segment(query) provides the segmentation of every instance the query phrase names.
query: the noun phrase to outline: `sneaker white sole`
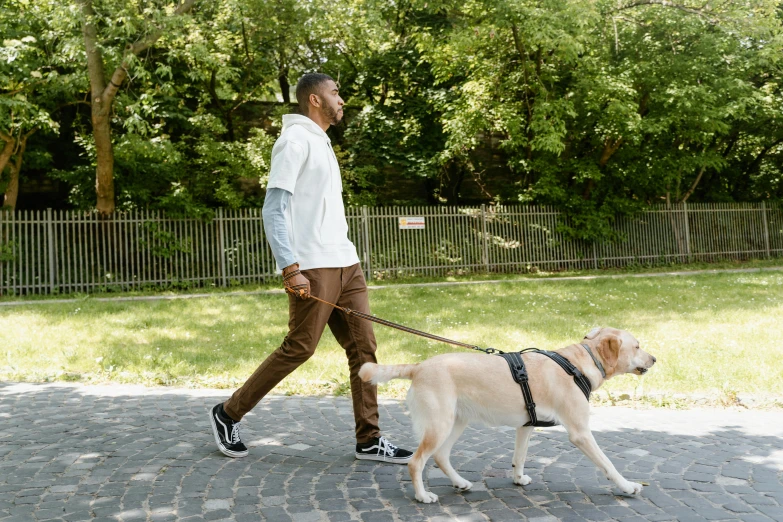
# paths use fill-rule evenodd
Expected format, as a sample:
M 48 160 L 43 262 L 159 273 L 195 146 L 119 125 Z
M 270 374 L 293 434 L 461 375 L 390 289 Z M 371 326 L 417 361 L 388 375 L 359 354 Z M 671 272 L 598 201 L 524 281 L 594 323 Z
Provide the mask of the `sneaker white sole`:
M 393 463 L 398 464 L 405 464 L 409 463 L 412 459 L 412 455 L 407 457 L 399 458 L 390 457 L 386 457 L 378 455 L 366 454 L 355 453 L 356 459 L 361 460 L 369 460 L 373 461 Z
M 248 455 L 248 451 L 240 452 L 233 451 L 227 448 L 221 443 L 217 426 L 214 417 L 212 410 L 210 410 L 209 413 L 210 420 L 210 424 L 212 428 L 214 438 L 217 446 L 220 451 L 225 455 L 234 458 L 239 458 L 244 457 Z

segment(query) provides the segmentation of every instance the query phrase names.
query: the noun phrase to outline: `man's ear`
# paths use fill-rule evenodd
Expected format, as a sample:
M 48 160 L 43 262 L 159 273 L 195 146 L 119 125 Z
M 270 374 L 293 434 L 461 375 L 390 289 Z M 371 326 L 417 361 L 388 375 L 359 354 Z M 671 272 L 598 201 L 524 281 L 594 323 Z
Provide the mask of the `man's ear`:
M 598 345 L 597 350 L 602 360 L 608 375 L 613 370 L 614 370 L 618 361 L 621 342 L 620 337 L 613 335 L 607 335 L 601 339 Z
M 317 94 L 313 93 L 312 92 L 309 96 L 309 101 L 312 106 L 319 107 L 321 106 L 321 101 Z

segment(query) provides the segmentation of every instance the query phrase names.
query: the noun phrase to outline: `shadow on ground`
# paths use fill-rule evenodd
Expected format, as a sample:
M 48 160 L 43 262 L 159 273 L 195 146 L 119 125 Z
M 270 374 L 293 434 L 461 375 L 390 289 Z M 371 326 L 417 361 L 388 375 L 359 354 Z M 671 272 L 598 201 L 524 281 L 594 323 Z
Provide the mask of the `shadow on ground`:
M 429 486 L 440 498 L 438 504 L 424 505 L 415 502 L 406 467 L 353 460 L 353 418 L 349 400 L 340 398 L 270 397 L 245 418 L 243 437 L 250 447 L 249 457 L 229 460 L 216 450 L 208 425 L 207 408 L 226 397 L 226 392 L 121 386 L 94 387 L 70 385 L 0 383 L 0 520 L 224 520 L 362 520 L 366 521 L 467 520 L 640 520 L 783 520 L 783 412 L 710 410 L 680 411 L 597 408 L 591 420 L 597 441 L 625 478 L 649 484 L 638 497 L 623 496 L 567 438 L 558 428 L 534 433 L 526 470 L 534 482 L 525 488 L 513 485 L 510 461 L 513 450 L 514 429 L 469 427 L 454 449 L 454 465 L 475 487 L 467 493 L 455 492 L 438 468 L 428 467 Z M 383 431 L 394 441 L 409 447 L 415 446 L 403 403 L 385 400 L 381 411 Z

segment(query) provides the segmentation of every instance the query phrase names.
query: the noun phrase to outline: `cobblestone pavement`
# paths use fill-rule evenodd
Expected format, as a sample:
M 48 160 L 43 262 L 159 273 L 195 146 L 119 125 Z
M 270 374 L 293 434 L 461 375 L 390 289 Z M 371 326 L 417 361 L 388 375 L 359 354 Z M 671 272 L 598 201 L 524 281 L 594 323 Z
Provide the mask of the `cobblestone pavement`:
M 596 440 L 626 478 L 649 484 L 638 497 L 623 496 L 568 440 L 561 428 L 547 429 L 534 434 L 526 468 L 534 483 L 525 487 L 514 486 L 510 477 L 514 429 L 469 427 L 453 451 L 456 468 L 475 485 L 471 492 L 455 492 L 441 472 L 430 464 L 427 474 L 431 489 L 440 496 L 438 504 L 422 505 L 414 500 L 406 466 L 353 460 L 353 419 L 349 400 L 342 398 L 267 397 L 245 420 L 243 435 L 251 450 L 245 459 L 230 459 L 217 452 L 208 424 L 207 408 L 227 396 L 226 391 L 108 386 L 0 383 L 0 520 L 61 520 L 162 521 L 166 520 L 303 521 L 530 520 L 540 522 L 561 520 L 694 521 L 710 520 L 783 521 L 783 411 L 593 409 L 592 425 Z M 390 439 L 412 449 L 414 445 L 404 404 L 396 400 L 382 403 L 382 426 Z

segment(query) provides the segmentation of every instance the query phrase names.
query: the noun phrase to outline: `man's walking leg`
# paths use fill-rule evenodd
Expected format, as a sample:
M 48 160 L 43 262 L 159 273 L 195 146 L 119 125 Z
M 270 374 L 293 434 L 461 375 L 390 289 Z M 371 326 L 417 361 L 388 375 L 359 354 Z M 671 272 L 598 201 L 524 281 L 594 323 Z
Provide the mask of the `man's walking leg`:
M 229 400 L 212 408 L 210 416 L 214 436 L 219 449 L 228 456 L 237 457 L 247 455 L 247 450 L 240 440 L 238 426 L 245 414 L 249 411 L 284 378 L 312 356 L 325 327 L 332 309 L 328 306 L 311 299 L 303 300 L 289 295 L 289 331 L 280 347 L 266 358 L 241 388 L 235 391 Z M 328 268 L 302 271 L 304 275 L 310 280 L 311 292 L 316 295 L 335 300 L 339 297 L 341 283 L 340 278 L 340 269 Z
M 412 456 L 412 452 L 396 447 L 380 434 L 377 398 L 377 386 L 361 380 L 358 373 L 363 364 L 369 362 L 376 363 L 376 342 L 371 322 L 359 318 L 346 316 L 342 311 L 334 310 L 329 320 L 330 329 L 346 352 L 348 358 L 357 445 L 356 450 L 356 458 L 402 463 L 407 463 Z M 342 269 L 342 292 L 336 304 L 340 306 L 368 314 L 370 311 L 367 286 L 359 264 Z

